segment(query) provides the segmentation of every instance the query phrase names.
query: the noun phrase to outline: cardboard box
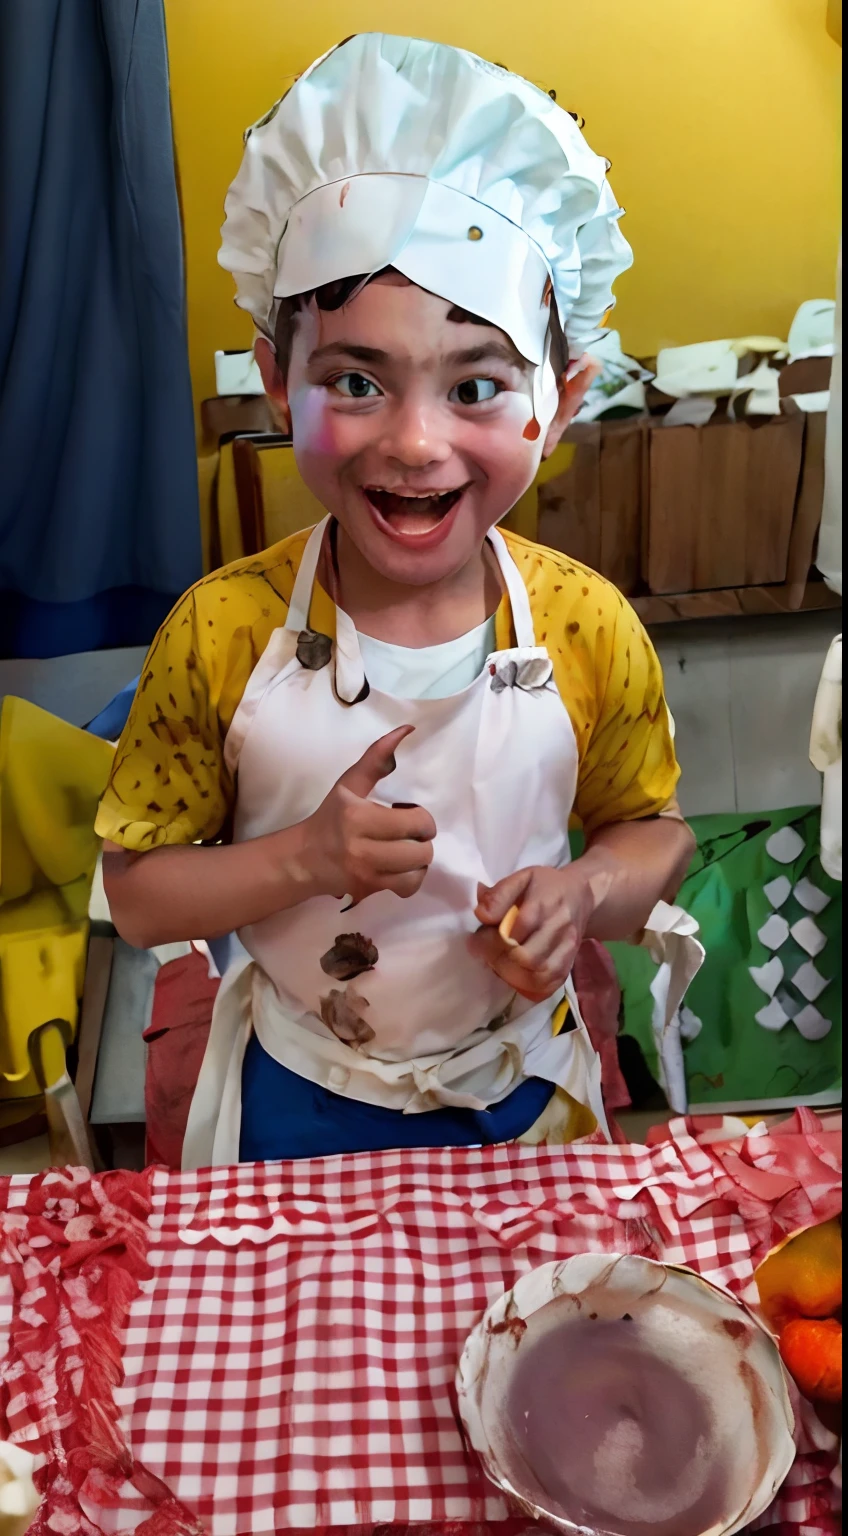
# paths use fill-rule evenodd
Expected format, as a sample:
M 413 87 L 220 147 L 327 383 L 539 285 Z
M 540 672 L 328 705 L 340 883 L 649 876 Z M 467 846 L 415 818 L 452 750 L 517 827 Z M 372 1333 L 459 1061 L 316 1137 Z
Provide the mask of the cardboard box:
M 798 410 L 775 417 L 734 421 L 718 417 L 703 426 L 668 427 L 652 421 L 649 434 L 648 511 L 646 531 L 644 576 L 652 593 L 675 593 L 780 583 L 786 579 L 788 554 L 802 463 L 805 418 Z
M 574 448 L 573 461 L 565 471 L 538 484 L 538 541 L 549 547 L 563 551 L 609 578 L 626 594 L 634 593 L 640 582 L 640 553 L 645 487 L 646 442 L 649 424 L 645 419 L 633 418 L 626 420 L 596 423 L 570 428 L 563 441 Z

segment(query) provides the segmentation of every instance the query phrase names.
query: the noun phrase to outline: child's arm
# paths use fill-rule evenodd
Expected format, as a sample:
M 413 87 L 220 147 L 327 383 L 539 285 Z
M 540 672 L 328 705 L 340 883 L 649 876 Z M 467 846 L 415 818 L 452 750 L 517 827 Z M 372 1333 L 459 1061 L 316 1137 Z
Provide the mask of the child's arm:
M 470 941 L 479 954 L 510 986 L 525 996 L 545 998 L 558 989 L 569 974 L 582 939 L 623 940 L 641 931 L 657 901 L 672 901 L 684 877 L 696 845 L 693 835 L 681 817 L 663 814 L 646 819 L 606 825 L 590 836 L 585 853 L 564 869 L 533 867 L 515 873 L 488 890 L 481 888 L 476 915 L 484 928 Z M 507 942 L 498 931 L 499 924 L 514 905 L 519 909 Z
M 585 831 L 585 853 L 565 868 L 524 868 L 501 881 L 490 891 L 480 888 L 477 920 L 485 926 L 470 941 L 480 957 L 519 993 L 539 998 L 551 996 L 565 982 L 582 939 L 617 940 L 639 936 L 657 902 L 674 900 L 696 845 L 676 803 L 675 788 L 679 775 L 658 655 L 634 611 L 614 588 L 584 568 L 565 562 L 548 567 L 537 555 L 533 573 L 534 589 L 554 639 L 563 636 L 554 653 L 564 658 L 554 671 L 564 704 L 569 710 L 579 751 L 574 809 Z
M 432 859 L 435 824 L 424 809 L 391 809 L 367 799 L 378 782 L 394 770 L 394 751 L 412 728 L 399 728 L 372 745 L 358 762 L 342 776 L 315 813 L 301 824 L 256 839 L 228 846 L 165 846 L 134 854 L 108 842 L 104 845 L 104 885 L 115 925 L 125 940 L 141 948 L 195 938 L 214 938 L 259 921 L 317 895 L 350 896 L 357 901 L 376 890 L 390 890 L 404 898 L 416 892 Z

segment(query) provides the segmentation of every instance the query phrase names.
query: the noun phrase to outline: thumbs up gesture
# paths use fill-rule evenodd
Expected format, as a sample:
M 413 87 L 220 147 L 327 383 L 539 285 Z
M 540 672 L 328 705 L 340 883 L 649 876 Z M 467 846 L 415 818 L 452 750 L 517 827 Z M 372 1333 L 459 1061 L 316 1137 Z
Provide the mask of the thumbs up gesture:
M 319 892 L 340 899 L 349 894 L 355 904 L 376 891 L 388 890 L 403 898 L 413 895 L 420 887 L 433 857 L 433 839 L 437 833 L 432 817 L 421 807 L 382 806 L 368 798 L 379 782 L 395 770 L 395 750 L 415 727 L 401 726 L 373 743 L 358 761 L 342 775 L 308 822 L 308 845 Z

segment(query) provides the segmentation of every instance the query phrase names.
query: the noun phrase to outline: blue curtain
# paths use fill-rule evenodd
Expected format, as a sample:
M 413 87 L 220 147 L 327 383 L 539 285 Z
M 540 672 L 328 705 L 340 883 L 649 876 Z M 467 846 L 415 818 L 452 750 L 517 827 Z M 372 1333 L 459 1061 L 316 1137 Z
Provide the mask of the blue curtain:
M 2 0 L 0 13 L 0 655 L 39 657 L 148 641 L 174 601 L 200 574 L 201 565 L 194 429 L 186 341 L 182 247 L 171 129 L 163 0 Z

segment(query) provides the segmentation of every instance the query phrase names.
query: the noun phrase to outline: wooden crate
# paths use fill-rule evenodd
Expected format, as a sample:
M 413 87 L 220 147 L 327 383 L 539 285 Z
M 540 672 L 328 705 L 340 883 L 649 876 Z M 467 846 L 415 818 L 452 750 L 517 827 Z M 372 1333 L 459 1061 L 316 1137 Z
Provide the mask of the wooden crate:
M 639 585 L 641 540 L 646 484 L 646 444 L 649 423 L 643 420 L 623 420 L 572 427 L 563 440 L 574 449 L 573 461 L 564 472 L 538 483 L 538 540 L 549 547 L 561 550 L 612 580 L 625 595 L 634 592 Z
M 780 583 L 786 580 L 789 550 L 802 465 L 805 419 L 799 411 L 757 422 L 720 420 L 701 426 L 666 427 L 654 422 L 650 426 L 647 513 L 644 544 L 644 577 L 652 593 L 682 593 Z

